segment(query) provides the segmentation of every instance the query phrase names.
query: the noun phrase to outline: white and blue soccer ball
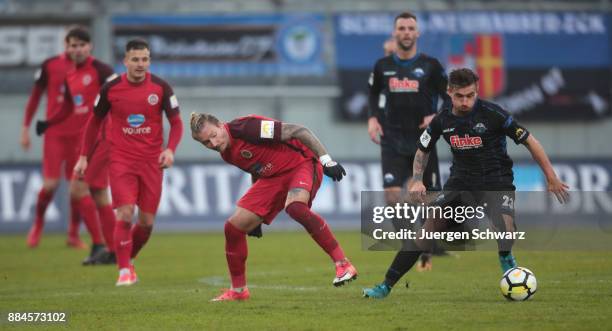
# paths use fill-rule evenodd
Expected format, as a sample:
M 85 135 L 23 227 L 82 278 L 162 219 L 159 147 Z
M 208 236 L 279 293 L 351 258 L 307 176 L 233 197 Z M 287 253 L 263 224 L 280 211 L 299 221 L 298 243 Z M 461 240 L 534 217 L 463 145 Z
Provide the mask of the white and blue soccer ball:
M 516 267 L 509 270 L 504 273 L 500 282 L 500 288 L 503 296 L 510 301 L 523 301 L 527 300 L 533 296 L 537 289 L 537 281 L 533 272 L 526 268 L 520 267 Z

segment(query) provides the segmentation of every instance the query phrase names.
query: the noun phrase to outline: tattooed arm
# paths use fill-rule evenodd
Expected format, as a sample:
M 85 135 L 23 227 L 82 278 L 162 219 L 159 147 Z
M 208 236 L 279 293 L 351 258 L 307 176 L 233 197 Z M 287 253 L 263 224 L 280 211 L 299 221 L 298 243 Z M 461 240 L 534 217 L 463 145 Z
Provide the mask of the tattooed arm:
M 327 152 L 325 148 L 315 135 L 308 129 L 300 125 L 295 124 L 283 123 L 281 129 L 281 141 L 285 142 L 293 138 L 297 139 L 317 155 L 321 164 L 323 165 L 323 171 L 325 175 L 331 178 L 335 181 L 340 181 L 346 174 L 345 169 L 338 163 L 332 160 L 331 156 Z
M 413 169 L 413 180 L 418 181 L 422 181 L 423 179 L 423 175 L 428 162 L 429 154 L 419 149 L 416 153 L 414 158 Z
M 423 183 L 423 175 L 428 162 L 429 153 L 418 149 L 415 155 L 413 166 L 413 174 L 412 179 L 409 185 L 409 192 L 413 193 L 417 193 L 422 195 L 426 193 L 426 189 Z
M 281 141 L 284 142 L 294 138 L 297 139 L 316 154 L 318 158 L 327 154 L 328 154 L 325 148 L 315 135 L 307 128 L 300 125 L 295 124 L 283 123 L 281 131 Z

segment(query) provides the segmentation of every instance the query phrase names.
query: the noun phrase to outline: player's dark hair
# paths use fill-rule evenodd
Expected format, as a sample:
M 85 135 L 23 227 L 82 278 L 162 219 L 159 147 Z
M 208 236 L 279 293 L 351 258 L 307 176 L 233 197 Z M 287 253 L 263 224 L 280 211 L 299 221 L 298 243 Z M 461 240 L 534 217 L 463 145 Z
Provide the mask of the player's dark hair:
M 477 74 L 470 69 L 466 68 L 454 69 L 450 74 L 448 83 L 450 89 L 455 89 L 467 87 L 478 82 L 479 78 Z
M 144 49 L 151 50 L 147 41 L 141 38 L 135 38 L 137 39 L 132 39 L 127 42 L 126 46 L 125 51 L 128 52 L 131 50 L 142 50 Z
M 406 11 L 405 11 L 396 16 L 394 20 L 394 25 L 396 24 L 399 19 L 413 19 L 416 21 L 417 21 L 417 17 L 412 12 Z
M 206 123 L 217 125 L 221 122 L 215 116 L 211 114 L 191 112 L 190 125 L 192 133 L 192 137 L 197 140 L 196 137 L 198 133 L 202 130 Z
M 75 38 L 75 39 L 89 43 L 91 41 L 91 37 L 89 32 L 88 29 L 83 26 L 73 26 L 69 28 L 67 33 L 65 37 L 65 42 L 68 43 L 70 39 L 71 38 Z

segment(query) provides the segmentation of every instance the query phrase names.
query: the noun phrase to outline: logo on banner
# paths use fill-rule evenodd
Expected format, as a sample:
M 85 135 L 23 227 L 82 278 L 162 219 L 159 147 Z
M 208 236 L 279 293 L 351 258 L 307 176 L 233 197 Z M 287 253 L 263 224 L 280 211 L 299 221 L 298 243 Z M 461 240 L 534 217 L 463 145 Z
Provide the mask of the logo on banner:
M 499 95 L 504 91 L 506 77 L 504 55 L 504 46 L 502 34 L 492 34 L 488 35 L 478 34 L 470 38 L 460 37 L 455 37 L 451 39 L 451 54 L 448 59 L 449 69 L 466 67 L 476 71 L 480 78 L 479 83 L 479 93 L 482 98 L 492 98 Z
M 321 49 L 321 40 L 320 33 L 316 27 L 309 24 L 296 24 L 298 25 L 289 26 L 281 30 L 280 35 L 280 49 L 281 53 L 287 61 L 302 63 L 312 61 L 317 57 Z

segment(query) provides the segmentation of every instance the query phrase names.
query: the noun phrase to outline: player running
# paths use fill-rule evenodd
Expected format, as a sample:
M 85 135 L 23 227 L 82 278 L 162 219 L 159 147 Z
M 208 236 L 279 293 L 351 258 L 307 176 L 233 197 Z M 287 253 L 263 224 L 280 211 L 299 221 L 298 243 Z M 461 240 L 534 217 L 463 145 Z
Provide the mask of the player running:
M 111 120 L 110 172 L 112 176 L 110 183 L 113 203 L 117 209 L 117 220 L 114 233 L 114 242 L 119 274 L 116 286 L 128 286 L 137 282 L 133 261 L 150 236 L 161 195 L 163 171 L 174 163 L 174 154 L 182 135 L 182 124 L 179 112 L 179 104 L 170 85 L 160 78 L 149 73 L 150 55 L 148 43 L 140 38 L 127 42 L 124 63 L 128 71 L 104 84 L 95 102 L 94 115 L 90 119 L 85 132 L 80 158 L 74 170 L 77 175 L 84 176 L 102 124 L 108 114 Z M 171 125 L 167 145 L 163 150 L 163 111 Z M 132 227 L 131 222 L 135 212 L 135 205 L 139 207 L 138 222 Z
M 381 164 L 386 203 L 391 206 L 402 201 L 402 190 L 406 191 L 408 182 L 412 175 L 412 165 L 417 148 L 415 142 L 433 118 L 438 108 L 438 99 L 448 99 L 446 92 L 447 79 L 444 69 L 438 60 L 418 51 L 418 41 L 420 34 L 416 16 L 409 12 L 402 12 L 394 18 L 393 39 L 385 41 L 385 56 L 376 61 L 369 80 L 369 108 L 368 131 L 371 140 L 381 146 Z M 431 152 L 431 160 L 426 168 L 423 180 L 429 190 L 440 191 L 440 180 L 437 154 L 435 147 Z M 421 267 L 425 270 L 431 269 L 431 253 L 422 254 Z M 399 250 L 394 259 L 394 265 L 403 264 L 405 252 Z M 406 226 L 403 222 L 393 220 L 393 224 L 398 230 Z M 389 45 L 389 41 L 394 42 L 394 48 Z
M 78 177 L 73 175 L 70 182 L 70 192 L 71 200 L 78 203 L 79 211 L 92 238 L 92 246 L 90 254 L 83 262 L 84 265 L 97 264 L 114 264 L 115 260 L 112 237 L 114 232 L 115 216 L 108 195 L 108 160 L 109 144 L 107 137 L 109 127 L 106 120 L 104 124 L 106 129 L 102 130 L 93 153 L 90 158 L 92 161 L 84 178 Z M 69 46 L 74 49 L 73 58 L 75 66 L 68 71 L 63 88 L 64 92 L 64 102 L 61 111 L 45 121 L 37 121 L 36 130 L 39 135 L 51 130 L 65 121 L 74 117 L 80 120 L 81 135 L 89 117 L 93 116 L 93 106 L 95 98 L 104 82 L 113 74 L 112 68 L 108 65 L 91 56 L 92 45 L 90 41 L 90 33 L 82 28 L 79 33 L 69 39 Z M 105 241 L 108 251 L 105 250 Z
M 409 189 L 411 193 L 421 197 L 426 191 L 423 181 L 423 174 L 429 158 L 429 153 L 441 135 L 450 146 L 453 154 L 453 162 L 450 176 L 444 186 L 442 193 L 434 203 L 441 206 L 475 204 L 486 206 L 484 210 L 496 231 L 511 232 L 515 230 L 513 205 L 515 188 L 513 181 L 512 161 L 506 151 L 506 136 L 510 137 L 516 144 L 524 144 L 542 170 L 546 178 L 548 191 L 555 194 L 561 204 L 569 200 L 568 186 L 559 180 L 540 142 L 498 105 L 478 98 L 478 76 L 470 69 L 457 69 L 450 73 L 448 91 L 452 101 L 452 107 L 444 107 L 435 117 L 416 143 L 418 147 L 413 166 L 413 179 Z M 363 292 L 364 297 L 385 298 L 400 278 L 412 268 L 422 251 L 407 251 L 405 264 L 393 270 L 389 269 L 383 282 L 372 288 L 366 288 Z M 516 261 L 511 252 L 513 241 L 501 239 L 498 243 L 500 267 L 504 272 L 516 266 Z M 438 220 L 427 219 L 424 225 L 425 231 L 447 230 L 450 223 L 442 223 Z M 431 242 L 420 242 L 419 247 L 423 250 Z M 461 190 L 470 194 L 458 194 Z
M 67 180 L 71 179 L 73 169 L 78 157 L 78 146 L 73 142 L 78 141 L 82 127 L 82 118 L 86 118 L 87 114 L 74 114 L 69 118 L 48 131 L 43 140 L 42 174 L 44 183 L 38 194 L 35 211 L 35 218 L 27 238 L 27 245 L 32 248 L 38 247 L 44 226 L 44 219 L 45 213 L 60 183 L 62 164 L 64 168 L 64 175 Z M 20 139 L 20 144 L 24 150 L 29 149 L 30 145 L 29 127 L 36 112 L 43 92 L 47 94 L 46 118 L 50 118 L 60 111 L 64 103 L 64 84 L 67 72 L 75 66 L 75 59 L 80 51 L 78 43 L 89 35 L 82 27 L 74 27 L 69 30 L 65 37 L 65 53 L 46 59 L 36 74 L 34 86 L 27 104 Z M 70 219 L 68 229 L 67 245 L 79 249 L 88 247 L 79 238 L 79 226 L 80 220 L 78 200 L 70 199 Z
M 286 123 L 264 117 L 253 115 L 239 118 L 227 123 L 220 122 L 214 115 L 193 113 L 191 117 L 192 138 L 208 148 L 219 152 L 223 160 L 251 174 L 255 182 L 244 196 L 238 201 L 236 211 L 225 223 L 226 255 L 231 281 L 231 288 L 211 301 L 226 301 L 247 300 L 250 296 L 246 280 L 246 261 L 248 253 L 246 235 L 257 228 L 263 223 L 269 225 L 278 213 L 284 209 L 290 217 L 302 225 L 316 242 L 330 257 L 335 264 L 336 275 L 333 281 L 333 286 L 340 286 L 357 278 L 357 271 L 347 258 L 324 219 L 314 212 L 310 208 L 322 181 L 323 173 L 335 181 L 340 181 L 346 173 L 341 165 L 331 159 L 325 148 L 309 129 L 299 125 Z

